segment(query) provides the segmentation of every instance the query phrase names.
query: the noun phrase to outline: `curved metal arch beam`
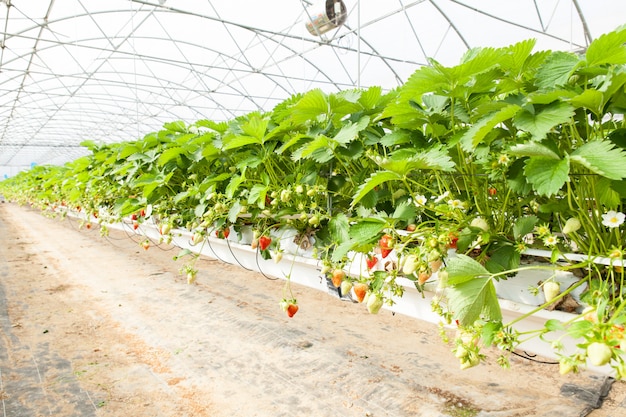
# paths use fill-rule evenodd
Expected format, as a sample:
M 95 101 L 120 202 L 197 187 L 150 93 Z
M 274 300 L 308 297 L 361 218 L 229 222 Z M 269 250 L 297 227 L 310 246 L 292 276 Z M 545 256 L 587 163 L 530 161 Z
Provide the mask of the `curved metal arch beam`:
M 140 91 L 166 98 L 172 98 L 161 93 L 162 88 L 155 88 L 155 85 L 143 83 L 136 83 L 132 82 L 132 87 L 138 86 Z M 128 83 L 124 81 L 117 81 L 109 79 L 96 79 L 93 77 L 89 78 L 96 81 L 100 85 L 115 87 L 128 87 Z M 175 89 L 182 92 L 189 91 L 188 86 L 180 83 L 171 83 L 167 88 L 170 90 Z M 209 97 L 200 93 L 196 93 L 198 97 L 203 97 L 215 102 L 220 109 L 230 113 L 236 118 L 236 113 L 232 113 L 231 109 L 221 105 L 217 102 Z M 232 88 L 233 92 L 229 92 L 226 90 L 211 92 L 221 95 L 231 95 L 241 97 L 241 93 L 236 88 Z M 126 72 L 104 72 L 100 71 L 99 74 L 126 75 L 135 75 L 134 73 Z M 120 96 L 109 94 L 109 96 L 123 98 L 125 102 L 133 99 L 129 96 Z M 50 80 L 56 79 L 56 77 L 50 77 L 45 79 L 40 80 L 40 83 L 44 83 Z M 53 96 L 50 89 L 47 89 L 45 94 L 41 94 L 49 97 Z M 258 99 L 266 99 L 269 97 L 263 96 L 253 96 Z M 65 97 L 65 94 L 56 94 L 55 97 L 61 98 Z M 141 74 L 141 78 L 150 78 L 145 74 Z M 80 78 L 80 76 L 73 75 L 72 78 Z M 75 97 L 82 97 L 78 93 Z
M 241 89 L 245 91 L 241 91 L 242 96 L 251 101 L 257 108 L 262 108 L 259 104 L 255 102 L 254 98 L 243 88 Z M 154 18 L 161 27 L 163 27 L 160 22 L 158 18 L 154 13 L 156 9 L 153 9 L 147 12 L 149 13 L 143 18 L 142 25 L 149 17 L 153 16 Z M 106 33 L 100 27 L 94 18 L 92 14 L 87 14 L 91 20 L 99 29 L 103 36 L 106 36 Z M 166 29 L 167 39 L 162 39 L 168 42 L 175 42 L 173 38 L 168 34 Z M 133 44 L 129 44 L 134 52 L 135 51 L 134 42 Z M 139 10 L 137 12 L 133 11 L 133 15 L 138 14 L 142 11 Z M 185 54 L 179 49 L 182 56 L 186 58 Z M 127 42 L 127 36 L 121 43 Z M 250 66 L 249 62 L 245 62 L 244 65 Z M 153 37 L 153 39 L 157 39 L 161 40 L 162 38 Z M 160 80 L 154 73 L 155 79 Z M 114 44 L 111 41 L 110 43 L 113 47 Z M 149 65 L 147 68 L 151 71 Z M 188 59 L 185 60 L 190 64 Z M 133 24 L 133 32 L 135 30 Z M 135 58 L 137 54 L 133 54 Z M 223 56 L 223 54 L 219 54 L 219 56 Z M 131 39 L 136 39 L 136 36 Z M 84 11 L 88 12 L 87 10 Z M 197 79 L 200 80 L 201 78 Z
M 218 108 L 220 108 L 227 113 L 231 114 L 235 116 L 231 109 L 221 105 L 216 101 L 208 97 L 208 99 L 214 102 Z M 58 77 L 51 76 L 51 77 L 38 81 L 32 84 L 35 85 L 48 81 L 52 79 L 58 79 Z M 235 91 L 239 96 L 247 97 L 244 93 L 231 85 L 232 86 L 228 86 Z M 188 67 L 183 67 L 183 62 L 180 62 L 181 65 L 176 65 L 187 70 L 194 73 L 198 73 L 199 72 Z M 95 79 L 87 73 L 84 73 L 84 78 L 83 76 L 85 82 L 90 79 Z M 144 91 L 151 93 L 155 93 L 156 89 L 150 89 L 152 90 L 147 89 Z M 55 43 L 49 47 L 40 50 L 44 50 L 52 48 L 56 46 Z M 14 59 L 19 59 L 31 53 L 28 53 L 17 57 Z M 125 86 L 135 85 L 131 83 L 120 83 Z M 184 85 L 180 84 L 181 90 L 188 90 L 188 88 L 184 88 Z M 80 78 L 75 76 L 68 76 L 74 79 Z M 65 88 L 65 85 L 59 85 L 59 88 Z M 217 78 L 209 76 L 215 80 L 220 82 Z M 121 74 L 119 71 L 112 74 Z M 258 106 L 252 99 L 251 102 Z M 277 84 L 275 80 L 272 80 L 273 83 Z M 68 95 L 64 94 L 61 96 L 65 97 Z M 162 63 L 162 60 L 158 60 L 158 62 Z M 203 74 L 203 76 L 207 76 L 207 74 Z M 101 80 L 96 82 L 101 83 Z M 157 90 L 162 90 L 162 87 Z M 163 96 L 163 94 L 159 93 L 158 94 Z M 129 75 L 135 75 L 134 73 Z
M 201 18 L 227 23 L 250 31 L 280 45 L 293 54 L 289 59 L 298 57 L 314 68 L 326 79 L 328 84 L 332 85 L 338 90 L 342 89 L 343 85 L 337 83 L 324 71 L 304 55 L 310 51 L 326 45 L 316 41 L 283 33 L 274 32 L 258 29 L 228 21 L 221 20 L 195 13 L 156 5 L 147 2 L 135 1 L 136 3 L 146 4 L 167 9 L 169 11 L 191 15 Z M 295 39 L 315 44 L 315 48 L 304 52 L 299 52 L 266 35 L 267 34 Z M 366 55 L 383 59 L 388 68 L 393 69 L 389 61 L 395 61 L 412 63 L 405 60 L 398 59 L 391 57 L 383 57 L 377 50 L 373 53 L 366 53 Z M 189 45 L 201 47 L 221 55 L 225 55 L 236 61 L 243 65 L 247 64 L 237 58 L 194 43 L 188 42 Z M 48 22 L 48 24 L 54 23 L 78 17 L 87 17 L 86 14 L 70 17 L 64 17 Z M 282 84 L 278 83 L 273 79 L 269 79 L 288 94 L 294 94 L 294 92 L 284 89 Z M 420 3 L 426 0 L 419 0 L 393 13 L 396 13 Z M 332 47 L 347 50 L 353 52 L 357 52 L 352 48 L 342 47 L 339 45 L 332 45 Z M 97 12 L 100 14 L 121 13 L 118 10 Z M 265 75 L 263 72 L 252 68 L 250 72 Z M 16 34 L 26 33 L 34 28 L 30 27 Z M 394 72 L 394 76 L 398 79 L 398 75 Z M 93 48 L 101 50 L 108 50 L 101 48 Z M 418 62 L 413 63 L 417 65 L 422 65 Z M 58 42 L 60 45 L 65 43 Z M 319 79 L 318 82 L 323 82 Z
M 182 43 L 209 51 L 220 56 L 224 56 L 238 63 L 250 68 L 249 74 L 260 74 L 276 85 L 287 94 L 294 94 L 294 92 L 288 90 L 274 79 L 266 75 L 265 73 L 254 68 L 234 55 L 226 54 L 224 52 L 195 43 L 177 40 L 176 42 Z M 104 36 L 100 37 L 84 38 L 80 40 L 81 44 L 48 40 L 45 40 L 52 45 L 48 47 L 39 49 L 38 51 L 44 51 L 55 46 L 68 46 L 86 48 L 99 51 L 120 54 L 124 54 L 135 57 L 138 55 L 114 50 L 113 49 L 89 46 L 84 44 L 86 42 L 99 41 L 111 38 Z M 32 55 L 32 51 L 19 55 L 11 60 L 6 62 L 6 64 L 23 59 Z M 26 39 L 37 39 L 27 36 L 21 36 L 20 35 L 33 29 L 32 27 L 10 36 L 13 37 L 19 36 Z M 170 60 L 170 62 L 176 62 L 196 66 L 208 66 L 205 64 L 192 63 L 188 61 Z M 157 37 L 138 37 L 144 39 L 162 40 L 171 43 L 170 39 Z M 63 17 L 50 22 L 54 23 L 75 18 L 73 17 Z M 250 99 L 258 109 L 262 109 L 262 106 Z M 334 84 L 331 77 L 325 76 L 330 84 Z M 119 11 L 112 11 L 108 12 L 100 12 L 101 14 L 108 13 L 119 13 Z M 156 58 L 155 61 L 162 62 L 167 61 L 161 58 Z M 241 90 L 240 94 L 246 98 L 247 94 Z M 317 68 L 310 60 L 306 62 Z M 88 17 L 86 14 L 75 17 Z M 287 48 L 290 52 L 294 52 L 292 48 Z M 223 84 L 223 80 L 214 79 Z M 224 70 L 232 71 L 231 67 Z M 324 72 L 318 69 L 320 73 Z
M 593 41 L 584 13 L 583 13 L 579 3 L 578 0 L 572 0 L 573 6 L 574 6 L 576 10 L 582 25 L 587 45 L 584 46 L 587 46 Z
M 214 18 L 196 13 L 186 11 L 165 6 L 156 5 L 149 2 L 130 0 L 137 3 L 149 5 L 165 9 L 171 12 L 188 15 L 223 23 L 241 28 L 247 30 L 264 37 L 271 41 L 283 45 L 265 34 L 284 37 L 315 44 L 318 48 L 320 46 L 319 42 L 283 33 L 269 31 L 255 28 L 229 21 Z M 91 13 L 85 13 L 72 16 L 67 16 L 52 20 L 47 21 L 46 26 L 56 23 L 77 18 L 98 14 L 109 14 L 127 12 L 120 10 L 110 10 Z M 201 47 L 221 55 L 226 55 L 235 61 L 251 68 L 251 73 L 263 73 L 233 56 L 201 46 L 203 45 L 188 42 L 191 46 Z M 283 46 L 295 56 L 299 56 L 312 66 L 317 69 L 320 74 L 324 75 L 331 85 L 334 80 L 311 61 L 303 57 L 299 54 L 294 49 Z M 22 34 L 44 26 L 39 24 L 35 24 L 9 36 L 11 38 L 18 36 L 27 39 L 38 39 L 28 36 L 21 36 Z M 55 42 L 61 45 L 70 45 L 75 46 L 74 43 Z M 91 38 L 88 40 L 95 40 L 108 39 L 105 37 L 100 38 Z M 92 48 L 104 51 L 111 51 L 110 49 L 102 48 Z M 19 57 L 31 56 L 32 51 Z M 166 38 L 154 38 L 164 40 Z M 184 42 L 178 40 L 176 42 Z
M 448 0 L 451 2 L 480 14 L 501 22 L 526 30 L 530 32 L 534 33 L 554 39 L 564 43 L 570 43 L 578 47 L 584 47 L 584 45 L 580 45 L 576 43 L 571 42 L 571 40 L 563 38 L 542 30 L 540 30 L 524 25 L 499 17 L 463 3 L 458 0 Z M 429 1 L 434 2 L 434 0 Z
M 118 102 L 123 102 L 134 103 L 131 97 L 127 96 L 108 93 L 105 97 L 110 97 L 110 99 L 97 102 L 91 100 L 96 108 L 99 106 L 105 106 L 109 103 Z M 143 92 L 161 97 L 171 101 L 173 97 L 162 94 L 163 88 L 154 89 L 151 85 L 147 85 L 141 88 L 142 93 Z M 54 97 L 61 98 L 67 97 L 65 94 L 55 94 L 55 89 L 47 88 L 45 94 L 41 93 L 45 97 L 39 100 L 31 101 L 32 104 L 38 101 L 43 101 L 47 100 L 53 103 Z M 39 107 L 44 115 L 49 119 L 51 111 L 58 115 L 62 112 L 57 105 L 49 110 Z M 125 87 L 128 85 L 121 81 L 117 83 L 108 79 L 106 83 L 113 87 Z M 202 96 L 210 101 L 214 102 L 216 106 L 226 112 L 231 111 L 210 97 Z M 172 83 L 183 91 L 189 91 L 182 84 Z M 176 116 L 169 108 L 163 106 L 162 110 L 167 113 Z M 40 81 L 42 84 L 49 80 L 54 79 L 54 76 Z M 180 101 L 174 100 L 175 102 L 172 107 L 178 105 L 183 105 Z M 82 97 L 79 93 L 73 96 L 77 99 Z M 36 115 L 34 110 L 30 110 L 30 115 Z M 151 114 L 141 114 L 144 116 L 155 117 Z M 240 96 L 236 90 L 232 94 L 236 96 Z M 57 89 L 62 90 L 63 86 L 58 86 Z M 99 85 L 103 85 L 103 81 L 99 81 Z M 38 108 L 33 105 L 33 109 Z M 120 73 L 111 73 L 116 75 Z M 93 93 L 89 96 L 93 97 Z M 72 102 L 68 102 L 69 106 Z M 84 113 L 84 109 L 81 111 Z
M 281 45 L 287 50 L 293 53 L 293 57 L 298 57 L 298 56 L 314 68 L 328 80 L 330 84 L 334 84 L 335 88 L 340 91 L 339 85 L 335 85 L 332 77 L 324 71 L 313 62 L 294 49 L 283 44 L 277 41 L 274 37 L 283 37 L 314 44 L 319 47 L 325 44 L 319 44 L 319 41 L 307 39 L 302 37 L 258 28 L 242 24 L 197 13 L 162 5 L 156 5 L 156 4 L 140 0 L 131 0 L 133 2 L 152 6 L 169 11 L 182 14 L 195 16 L 200 18 L 218 22 L 229 25 L 241 28 L 256 34 L 260 37 L 264 38 L 271 42 Z M 257 69 L 256 71 L 260 73 Z
M 434 0 L 429 0 L 430 2 L 448 23 L 469 51 L 471 48 L 469 44 L 463 35 L 454 23 L 440 7 L 436 4 Z

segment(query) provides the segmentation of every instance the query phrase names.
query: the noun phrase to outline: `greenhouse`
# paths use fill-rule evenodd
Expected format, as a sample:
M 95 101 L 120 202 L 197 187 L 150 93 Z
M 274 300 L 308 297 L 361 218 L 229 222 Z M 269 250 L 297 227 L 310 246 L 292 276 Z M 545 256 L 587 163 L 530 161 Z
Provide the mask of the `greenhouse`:
M 396 0 L 155 1 L 0 0 L 0 237 L 0 406 L 1 416 L 441 416 L 458 417 L 577 416 L 605 417 L 626 415 L 626 223 L 626 3 L 618 0 Z

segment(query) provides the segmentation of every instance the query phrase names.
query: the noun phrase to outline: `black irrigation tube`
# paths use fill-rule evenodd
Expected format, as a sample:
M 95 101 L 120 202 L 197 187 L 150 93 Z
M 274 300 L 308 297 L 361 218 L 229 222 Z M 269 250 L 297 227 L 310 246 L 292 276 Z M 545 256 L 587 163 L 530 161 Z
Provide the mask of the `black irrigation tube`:
M 255 261 L 257 265 L 258 269 L 258 270 L 264 278 L 265 278 L 272 281 L 278 280 L 281 278 L 275 277 L 273 277 L 269 276 L 263 272 L 259 263 L 259 255 L 260 251 L 258 247 L 257 248 L 255 252 Z
M 539 355 L 533 354 L 535 355 L 532 355 L 525 351 L 521 354 L 514 351 L 511 351 L 511 353 L 521 358 L 537 363 L 553 365 L 557 365 L 561 362 L 557 361 L 547 361 L 536 359 L 535 358 Z
M 230 244 L 230 242 L 227 238 L 225 239 L 230 252 L 237 263 L 240 267 L 248 271 L 253 271 L 253 270 L 242 265 L 237 258 L 237 257 L 234 253 Z
M 206 243 L 208 243 L 208 245 L 211 250 L 215 256 L 216 259 L 224 263 L 230 264 L 231 263 L 227 262 L 220 257 L 215 251 L 212 247 L 209 236 L 207 236 L 205 240 Z

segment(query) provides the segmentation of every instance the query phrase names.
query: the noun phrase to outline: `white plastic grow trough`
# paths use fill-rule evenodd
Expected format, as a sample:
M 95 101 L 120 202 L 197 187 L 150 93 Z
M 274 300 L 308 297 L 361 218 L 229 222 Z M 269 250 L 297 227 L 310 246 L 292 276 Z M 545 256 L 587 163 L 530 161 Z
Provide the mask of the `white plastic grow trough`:
M 241 244 L 236 233 L 231 232 L 228 239 L 221 239 L 208 232 L 203 243 L 192 244 L 192 233 L 186 230 L 175 229 L 171 231 L 173 238 L 171 244 L 204 256 L 280 279 L 290 278 L 292 282 L 324 292 L 333 293 L 326 280 L 321 274 L 321 263 L 311 257 L 311 251 L 304 252 L 304 256 L 292 253 L 295 247 L 280 244 L 282 248 L 287 248 L 281 261 L 277 263 L 272 259 L 263 259 L 258 250 L 252 249 L 248 242 L 250 238 L 244 235 Z M 500 282 L 496 285 L 498 297 L 509 297 L 510 299 L 500 298 L 500 304 L 504 323 L 512 321 L 533 310 L 543 303 L 542 295 L 534 296 L 527 288 L 546 278 L 541 271 L 533 270 L 521 272 L 514 278 Z M 435 294 L 436 282 L 436 273 L 426 285 L 424 292 L 419 292 L 412 281 L 398 276 L 396 283 L 403 285 L 404 291 L 403 297 L 393 297 L 393 305 L 384 304 L 383 308 L 410 317 L 435 324 L 442 322 L 442 318 L 432 310 L 431 303 Z M 563 322 L 571 321 L 576 315 L 559 311 L 540 310 L 513 325 L 520 332 L 542 329 L 547 321 L 553 319 Z M 552 348 L 550 342 L 535 337 L 519 345 L 519 349 L 530 355 L 537 355 L 557 361 L 558 357 Z M 162 238 L 157 227 L 149 223 L 144 223 L 135 231 L 129 223 L 105 224 L 108 228 L 121 230 L 139 235 L 144 235 L 155 242 Z M 354 276 L 368 273 L 364 258 L 360 255 L 355 255 L 347 267 L 348 273 Z M 551 332 L 550 336 L 554 338 L 564 336 L 560 339 L 564 346 L 564 354 L 572 354 L 577 351 L 577 341 L 558 332 Z M 562 283 L 562 289 L 572 284 L 571 274 L 557 275 L 556 280 Z M 597 367 L 591 366 L 587 369 L 606 375 L 612 374 L 613 370 L 609 366 Z M 68 215 L 84 219 L 82 213 L 68 213 Z M 546 256 L 545 252 L 535 255 Z

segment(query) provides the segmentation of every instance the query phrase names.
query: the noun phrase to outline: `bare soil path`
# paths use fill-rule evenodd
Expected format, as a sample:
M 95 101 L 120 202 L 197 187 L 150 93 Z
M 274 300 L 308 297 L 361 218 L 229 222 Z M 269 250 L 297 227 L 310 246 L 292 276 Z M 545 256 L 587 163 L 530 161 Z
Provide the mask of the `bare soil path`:
M 625 384 L 591 374 L 561 377 L 557 367 L 516 358 L 510 371 L 489 363 L 463 372 L 433 325 L 385 311 L 372 316 L 362 307 L 304 287 L 294 287 L 301 310 L 290 320 L 278 306 L 284 281 L 269 280 L 259 274 L 203 258 L 197 283 L 189 286 L 177 271 L 183 264 L 172 259 L 178 250 L 163 246 L 144 251 L 134 239 L 118 231 L 104 239 L 95 228 L 78 230 L 76 221 L 45 218 L 39 213 L 7 203 L 0 206 L 0 417 L 65 416 L 132 416 L 136 417 L 237 416 L 429 416 L 473 417 L 560 416 L 618 417 L 626 415 Z M 610 391 L 601 408 L 594 410 L 605 391 Z

